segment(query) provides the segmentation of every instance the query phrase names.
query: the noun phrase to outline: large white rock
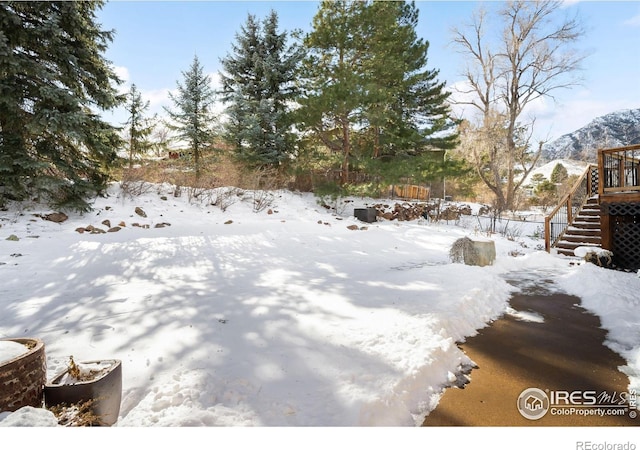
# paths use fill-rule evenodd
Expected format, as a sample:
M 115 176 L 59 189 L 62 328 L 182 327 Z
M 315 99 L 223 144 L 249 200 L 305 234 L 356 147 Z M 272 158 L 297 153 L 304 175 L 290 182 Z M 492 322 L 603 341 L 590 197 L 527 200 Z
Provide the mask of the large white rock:
M 454 263 L 455 262 L 463 262 L 467 265 L 483 266 L 492 265 L 496 257 L 495 242 L 492 240 L 483 240 L 471 239 L 466 237 L 456 240 L 451 248 L 450 255 Z

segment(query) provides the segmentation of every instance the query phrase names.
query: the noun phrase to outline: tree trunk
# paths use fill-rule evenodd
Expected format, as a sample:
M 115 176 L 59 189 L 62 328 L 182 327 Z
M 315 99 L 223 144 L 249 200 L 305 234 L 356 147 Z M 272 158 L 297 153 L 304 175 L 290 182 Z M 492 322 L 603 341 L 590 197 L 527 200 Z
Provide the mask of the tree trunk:
M 350 138 L 350 132 L 348 119 L 345 115 L 341 118 L 341 122 L 343 130 L 343 158 L 341 170 L 341 184 L 343 185 L 348 183 L 349 179 L 349 163 L 351 147 Z
M 374 135 L 374 148 L 373 157 L 374 159 L 379 157 L 381 152 L 380 145 L 380 128 L 379 126 L 375 126 L 373 127 Z
M 129 169 L 131 170 L 133 167 L 133 161 L 134 145 L 134 141 L 133 137 L 130 138 L 129 157 Z
M 195 143 L 197 144 L 194 147 L 194 156 L 195 174 L 196 180 L 199 180 L 200 176 L 200 160 L 199 162 L 200 156 L 200 152 L 199 143 Z

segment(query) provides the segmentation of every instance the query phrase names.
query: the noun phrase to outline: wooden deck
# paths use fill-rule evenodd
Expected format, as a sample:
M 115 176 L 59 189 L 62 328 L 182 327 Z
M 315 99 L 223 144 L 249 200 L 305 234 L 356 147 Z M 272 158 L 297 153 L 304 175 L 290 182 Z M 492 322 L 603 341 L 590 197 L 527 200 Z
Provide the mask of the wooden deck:
M 640 144 L 622 147 L 598 150 L 598 165 L 589 167 L 575 185 L 572 190 L 545 219 L 545 248 L 549 251 L 561 242 L 567 230 L 571 230 L 575 217 L 585 206 L 587 201 L 596 197 L 600 208 L 601 247 L 612 252 L 616 267 L 628 270 L 640 270 Z
M 602 149 L 598 151 L 598 173 L 599 179 L 598 192 L 601 203 L 628 202 L 640 202 L 640 144 L 631 146 L 607 149 Z

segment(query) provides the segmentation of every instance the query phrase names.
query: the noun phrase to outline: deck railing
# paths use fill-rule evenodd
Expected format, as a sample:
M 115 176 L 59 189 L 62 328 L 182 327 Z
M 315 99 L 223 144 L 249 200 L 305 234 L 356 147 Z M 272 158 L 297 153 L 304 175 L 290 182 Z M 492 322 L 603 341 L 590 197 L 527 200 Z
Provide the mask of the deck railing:
M 555 208 L 545 218 L 545 248 L 548 253 L 564 233 L 569 225 L 573 222 L 574 218 L 577 213 L 584 205 L 590 197 L 598 194 L 599 179 L 598 166 L 594 165 L 589 165 L 572 187 L 568 194 L 563 197 Z
M 603 149 L 598 152 L 598 167 L 602 181 L 599 188 L 599 195 L 640 192 L 640 144 L 631 146 L 608 149 Z

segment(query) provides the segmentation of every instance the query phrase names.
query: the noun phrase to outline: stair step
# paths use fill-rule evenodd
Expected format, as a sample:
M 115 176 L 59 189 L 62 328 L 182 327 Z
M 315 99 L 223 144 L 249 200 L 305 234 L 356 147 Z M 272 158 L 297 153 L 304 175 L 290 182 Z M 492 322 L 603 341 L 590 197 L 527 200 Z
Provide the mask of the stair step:
M 572 235 L 595 236 L 601 236 L 601 230 L 597 228 L 584 228 L 572 227 L 568 227 L 565 232 L 565 235 Z
M 593 236 L 577 235 L 569 234 L 565 233 L 562 238 L 562 241 L 567 242 L 575 243 L 579 243 L 600 244 L 601 240 L 600 236 Z
M 581 247 L 590 247 L 595 249 L 598 248 L 602 248 L 600 245 L 583 243 L 581 242 L 571 242 L 561 241 L 556 244 L 555 249 L 558 253 L 560 253 L 564 255 L 575 256 L 574 252 L 576 248 Z
M 585 242 L 571 242 L 567 241 L 563 239 L 563 240 L 558 241 L 556 244 L 556 248 L 560 249 L 561 248 L 567 250 L 574 250 L 575 248 L 584 246 L 587 247 L 601 248 L 601 246 L 597 244 L 593 243 Z
M 555 249 L 557 253 L 566 256 L 571 256 L 575 257 L 575 253 L 574 253 L 573 249 L 568 249 L 558 248 L 556 247 Z
M 578 258 L 582 259 L 582 257 L 577 257 L 575 254 L 574 250 L 572 249 L 555 248 L 556 253 L 559 254 L 566 256 L 575 257 L 573 258 Z M 594 247 L 597 248 L 601 248 L 599 247 Z
M 594 222 L 600 222 L 600 214 L 597 215 L 593 214 L 585 214 L 581 212 L 581 213 L 577 214 L 573 220 L 575 221 Z
M 574 250 L 579 247 L 586 247 L 601 248 L 601 236 L 600 221 L 601 211 L 597 195 L 589 198 L 587 201 L 574 217 L 573 222 L 568 226 L 560 239 L 554 246 L 557 253 L 568 256 L 575 256 Z
M 586 230 L 600 230 L 600 223 L 598 222 L 573 222 L 571 226 L 575 228 Z

